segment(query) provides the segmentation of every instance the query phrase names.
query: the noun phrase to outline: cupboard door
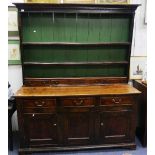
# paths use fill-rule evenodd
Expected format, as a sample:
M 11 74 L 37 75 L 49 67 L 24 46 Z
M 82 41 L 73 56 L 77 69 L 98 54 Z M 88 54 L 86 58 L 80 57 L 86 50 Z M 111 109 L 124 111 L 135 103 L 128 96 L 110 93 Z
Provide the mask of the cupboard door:
M 57 127 L 57 118 L 56 114 L 42 114 L 36 113 L 38 114 L 32 113 L 33 114 L 28 113 L 30 114 L 24 114 L 24 129 L 25 139 L 26 143 L 30 145 L 31 147 L 42 146 L 46 146 L 57 145 L 58 143 L 57 136 L 58 138 Z
M 134 129 L 132 129 L 132 112 L 130 111 L 103 111 L 105 112 L 101 112 L 99 118 L 99 135 L 100 143 L 120 143 L 124 142 L 131 141 L 132 137 L 133 134 L 134 136 Z
M 93 141 L 93 132 L 94 122 L 92 114 L 89 110 L 78 110 L 76 108 L 69 111 L 69 112 L 64 114 L 64 144 L 67 145 L 84 145 L 91 144 Z

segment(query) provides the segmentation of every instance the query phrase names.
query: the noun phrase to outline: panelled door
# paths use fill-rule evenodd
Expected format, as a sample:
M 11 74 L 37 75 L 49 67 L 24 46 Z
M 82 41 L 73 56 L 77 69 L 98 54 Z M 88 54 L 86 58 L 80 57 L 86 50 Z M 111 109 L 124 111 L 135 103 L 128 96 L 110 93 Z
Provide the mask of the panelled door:
M 132 130 L 131 128 L 132 124 L 132 113 L 129 109 L 129 111 L 123 111 L 119 110 L 117 111 L 104 111 L 100 113 L 99 118 L 99 126 L 98 124 L 99 130 L 99 139 L 100 143 L 113 143 L 126 142 L 130 140 L 132 138 L 130 137 Z
M 58 144 L 58 131 L 57 127 L 58 127 L 57 121 L 57 117 L 56 114 L 37 113 L 35 114 L 36 113 L 29 114 L 31 113 L 28 113 L 24 114 L 24 129 L 25 139 L 26 143 L 33 147 L 38 146 L 54 146 Z
M 89 108 L 87 109 L 82 109 L 84 108 L 77 110 L 73 108 L 69 110 L 69 112 L 64 114 L 64 144 L 69 145 L 83 145 L 92 144 L 93 142 L 93 138 L 94 132 L 93 134 L 94 122 L 93 117 L 91 112 Z
M 61 99 L 62 113 L 61 112 L 63 119 L 64 125 L 64 129 L 63 133 L 64 137 L 64 144 L 67 145 L 88 145 L 93 143 L 94 135 L 94 119 L 93 115 L 94 103 L 94 98 L 92 97 L 69 97 Z

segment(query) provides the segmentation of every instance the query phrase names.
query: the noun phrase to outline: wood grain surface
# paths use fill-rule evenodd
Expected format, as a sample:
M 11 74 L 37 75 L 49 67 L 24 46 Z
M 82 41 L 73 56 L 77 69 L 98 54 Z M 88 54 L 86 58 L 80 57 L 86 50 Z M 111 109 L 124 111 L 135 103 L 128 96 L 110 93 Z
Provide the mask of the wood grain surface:
M 58 96 L 72 96 L 87 95 L 91 96 L 92 95 L 113 95 L 134 94 L 138 94 L 141 92 L 131 86 L 127 84 L 107 84 L 109 85 L 99 86 L 78 86 L 54 87 L 23 87 L 14 95 L 17 97 L 22 97 L 45 96 L 49 96 L 53 97 Z

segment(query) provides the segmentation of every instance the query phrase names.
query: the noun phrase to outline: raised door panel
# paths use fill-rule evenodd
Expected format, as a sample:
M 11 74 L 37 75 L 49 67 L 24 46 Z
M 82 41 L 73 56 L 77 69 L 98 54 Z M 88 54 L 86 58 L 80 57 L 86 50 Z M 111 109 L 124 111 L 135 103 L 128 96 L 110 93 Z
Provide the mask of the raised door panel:
M 57 145 L 58 143 L 57 122 L 57 118 L 55 114 L 42 114 L 36 113 L 38 114 L 32 113 L 33 114 L 28 113 L 30 114 L 24 114 L 24 128 L 25 140 L 26 144 L 27 144 L 32 147 L 40 146 L 41 147 L 46 146 Z
M 77 112 L 77 110 L 73 111 L 68 112 L 70 113 L 65 113 L 64 116 L 64 141 L 65 145 L 84 145 L 91 144 L 93 141 L 93 128 L 94 126 L 93 121 L 94 123 L 93 118 L 91 112 L 87 111 L 83 112 Z
M 118 143 L 127 142 L 132 140 L 132 128 L 131 130 L 132 124 L 132 115 L 131 111 L 105 111 L 101 113 L 100 112 L 99 125 L 100 123 L 99 132 L 99 138 L 101 143 Z

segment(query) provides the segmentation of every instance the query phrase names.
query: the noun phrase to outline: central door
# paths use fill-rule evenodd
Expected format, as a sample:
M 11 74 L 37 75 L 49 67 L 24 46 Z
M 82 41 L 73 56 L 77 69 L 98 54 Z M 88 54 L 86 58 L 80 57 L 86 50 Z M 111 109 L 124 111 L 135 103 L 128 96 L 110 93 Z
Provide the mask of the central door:
M 94 135 L 93 129 L 94 125 L 94 121 L 93 119 L 91 110 L 88 108 L 83 109 L 79 108 L 78 111 L 76 107 L 76 109 L 72 108 L 73 109 L 69 109 L 69 112 L 64 114 L 64 144 L 69 145 L 83 145 L 92 144 Z

